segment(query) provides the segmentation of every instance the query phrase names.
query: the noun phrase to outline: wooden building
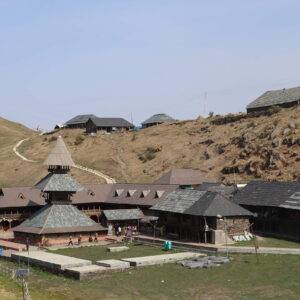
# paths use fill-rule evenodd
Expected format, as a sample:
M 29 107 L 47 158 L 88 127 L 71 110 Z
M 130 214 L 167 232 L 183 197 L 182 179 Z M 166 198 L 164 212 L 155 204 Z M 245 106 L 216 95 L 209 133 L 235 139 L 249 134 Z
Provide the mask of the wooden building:
M 257 232 L 261 234 L 296 240 L 300 240 L 300 182 L 276 182 L 256 181 L 252 181 L 234 196 L 234 201 L 238 204 L 248 209 L 257 215 L 254 221 L 253 229 Z
M 142 123 L 142 128 L 146 128 L 157 125 L 164 123 L 172 123 L 176 121 L 176 120 L 166 114 L 162 113 L 160 114 L 156 114 L 152 116 L 143 122 Z
M 144 218 L 144 215 L 142 211 L 138 208 L 134 209 L 133 208 L 129 209 L 117 209 L 103 210 L 103 212 L 101 220 L 101 224 L 106 227 L 108 228 L 108 234 L 116 234 L 115 229 L 116 227 L 120 227 L 122 231 L 122 233 L 125 233 L 127 228 L 130 227 L 134 228 L 135 231 L 137 231 L 139 226 L 139 222 Z
M 78 115 L 67 121 L 64 125 L 64 127 L 69 128 L 75 129 L 78 128 L 86 128 L 86 124 L 89 119 L 92 118 L 96 118 L 96 116 L 92 114 L 84 114 L 82 115 Z
M 46 245 L 67 244 L 71 236 L 75 237 L 76 235 L 81 237 L 82 241 L 88 241 L 90 235 L 102 234 L 107 232 L 107 229 L 94 221 L 72 205 L 72 197 L 76 192 L 84 190 L 69 174 L 70 167 L 76 166 L 75 165 L 61 137 L 59 137 L 55 146 L 44 163 L 48 166 L 49 173 L 41 181 L 36 184 L 34 188 L 40 190 L 45 200 L 46 204 L 23 222 L 19 225 L 13 228 L 15 241 L 24 243 L 28 242 L 34 245 Z
M 274 106 L 287 107 L 291 107 L 300 104 L 300 87 L 294 87 L 296 88 L 292 88 L 277 90 L 268 91 L 249 104 L 246 108 L 248 113 L 267 110 Z
M 95 133 L 98 131 L 112 132 L 115 131 L 126 131 L 130 130 L 134 128 L 134 125 L 122 118 L 101 118 L 95 117 L 93 118 L 89 118 L 85 126 L 86 130 L 86 134 Z
M 152 207 L 151 209 L 159 213 L 159 225 L 162 229 L 161 235 L 175 239 L 201 242 L 222 243 L 219 239 L 221 232 L 223 237 L 227 234 L 230 238 L 237 235 L 242 235 L 249 230 L 250 225 L 249 218 L 253 217 L 252 213 L 229 200 L 220 194 L 215 192 L 192 190 L 177 190 L 167 195 L 165 199 Z
M 174 168 L 169 171 L 165 173 L 155 181 L 154 182 L 155 184 L 170 185 L 178 185 L 181 189 L 189 188 L 191 189 L 204 184 L 210 184 L 214 185 L 218 183 L 217 182 L 208 178 L 207 178 L 206 174 L 205 174 L 199 170 L 191 169 L 184 169 Z

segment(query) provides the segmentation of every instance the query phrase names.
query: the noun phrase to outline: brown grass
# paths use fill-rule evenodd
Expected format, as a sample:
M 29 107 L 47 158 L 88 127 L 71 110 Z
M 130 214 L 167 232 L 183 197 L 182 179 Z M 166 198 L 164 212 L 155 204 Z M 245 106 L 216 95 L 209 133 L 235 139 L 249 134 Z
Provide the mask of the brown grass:
M 261 159 L 261 153 L 253 151 L 249 157 L 240 158 L 240 152 L 244 149 L 233 142 L 239 139 L 244 133 L 247 137 L 246 146 L 262 147 L 278 152 L 285 161 L 275 169 L 267 168 L 260 174 L 252 174 L 248 171 L 235 175 L 237 182 L 245 182 L 254 178 L 273 180 L 296 180 L 300 173 L 300 163 L 296 153 L 299 152 L 299 145 L 290 146 L 284 145 L 274 148 L 269 134 L 273 131 L 278 131 L 278 137 L 284 140 L 283 130 L 288 127 L 289 122 L 299 123 L 300 117 L 300 106 L 289 109 L 283 109 L 271 116 L 264 116 L 248 119 L 242 119 L 235 122 L 223 125 L 215 125 L 211 124 L 212 119 L 216 117 L 191 121 L 185 121 L 152 127 L 136 132 L 115 133 L 108 135 L 99 135 L 95 137 L 87 136 L 76 146 L 76 138 L 83 135 L 83 130 L 64 130 L 46 137 L 36 135 L 22 147 L 23 154 L 28 158 L 42 162 L 53 145 L 53 138 L 61 134 L 64 138 L 76 163 L 99 170 L 121 182 L 151 182 L 159 177 L 163 173 L 174 167 L 199 169 L 206 173 L 208 177 L 233 182 L 235 174 L 222 174 L 221 170 L 226 166 L 237 166 L 251 163 L 255 166 Z M 40 164 L 31 164 L 22 162 L 11 153 L 10 149 L 14 143 L 26 134 L 19 134 L 4 148 L 0 145 L 2 156 L 0 161 L 10 159 L 6 166 L 13 166 L 13 170 L 1 170 L 0 181 L 9 185 L 31 184 L 39 178 L 46 169 Z M 96 178 L 92 175 L 88 175 L 74 170 L 79 180 L 90 181 Z M 300 138 L 300 124 L 288 137 Z M 150 157 L 147 149 L 158 149 L 158 151 L 151 151 Z M 141 160 L 141 153 L 146 159 Z

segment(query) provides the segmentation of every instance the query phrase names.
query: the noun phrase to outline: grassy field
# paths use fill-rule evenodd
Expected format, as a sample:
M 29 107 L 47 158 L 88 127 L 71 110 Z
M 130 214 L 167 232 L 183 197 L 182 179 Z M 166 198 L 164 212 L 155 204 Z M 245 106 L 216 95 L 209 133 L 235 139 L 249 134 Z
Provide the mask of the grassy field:
M 175 264 L 170 264 L 134 269 L 128 271 L 98 276 L 81 282 L 54 275 L 34 269 L 29 279 L 29 287 L 32 299 L 142 299 L 232 299 L 299 299 L 300 289 L 299 279 L 300 275 L 300 260 L 298 256 L 260 255 L 257 263 L 255 255 L 234 255 L 233 263 L 210 269 L 190 270 Z M 14 299 L 21 295 L 21 287 L 15 284 L 7 277 L 0 277 L 0 299 Z M 0 265 L 13 265 L 13 263 L 0 261 Z
M 286 248 L 300 248 L 300 243 L 291 241 L 274 238 L 266 237 L 258 237 L 258 239 L 257 239 L 259 247 L 267 247 Z M 253 240 L 251 241 L 244 241 L 235 243 L 233 246 L 254 246 L 254 242 Z
M 59 254 L 85 259 L 91 260 L 94 262 L 98 260 L 111 259 L 116 259 L 132 257 L 148 256 L 150 255 L 165 254 L 166 252 L 160 247 L 152 246 L 136 245 L 132 245 L 128 251 L 116 253 L 112 253 L 107 251 L 107 247 L 103 246 L 97 246 L 77 248 L 69 248 L 56 250 L 51 252 Z M 172 250 L 171 253 L 176 251 Z

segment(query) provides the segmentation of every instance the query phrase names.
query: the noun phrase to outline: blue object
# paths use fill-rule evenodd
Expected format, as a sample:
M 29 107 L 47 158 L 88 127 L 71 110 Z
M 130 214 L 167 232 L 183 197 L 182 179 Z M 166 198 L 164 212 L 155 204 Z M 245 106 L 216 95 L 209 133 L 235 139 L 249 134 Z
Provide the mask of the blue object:
M 0 256 L 3 256 L 4 254 L 4 249 L 0 247 Z
M 164 250 L 172 250 L 172 242 L 170 241 L 165 241 L 164 244 Z

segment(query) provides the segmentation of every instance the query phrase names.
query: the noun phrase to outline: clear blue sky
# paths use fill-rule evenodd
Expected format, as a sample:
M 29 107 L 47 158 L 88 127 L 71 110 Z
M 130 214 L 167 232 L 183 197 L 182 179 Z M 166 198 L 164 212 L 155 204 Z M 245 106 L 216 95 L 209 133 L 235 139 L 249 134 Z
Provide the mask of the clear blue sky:
M 189 119 L 210 111 L 218 113 L 244 111 L 246 104 L 266 90 L 300 85 L 300 1 L 294 0 L 209 1 L 169 0 L 134 1 L 94 0 L 50 0 L 0 0 L 0 115 L 26 124 L 31 127 L 51 128 L 55 123 L 60 123 L 79 113 L 93 113 L 99 116 L 121 116 L 130 120 L 131 111 L 136 124 L 155 113 L 165 112 L 179 119 Z M 207 93 L 207 102 L 204 106 L 204 94 Z

